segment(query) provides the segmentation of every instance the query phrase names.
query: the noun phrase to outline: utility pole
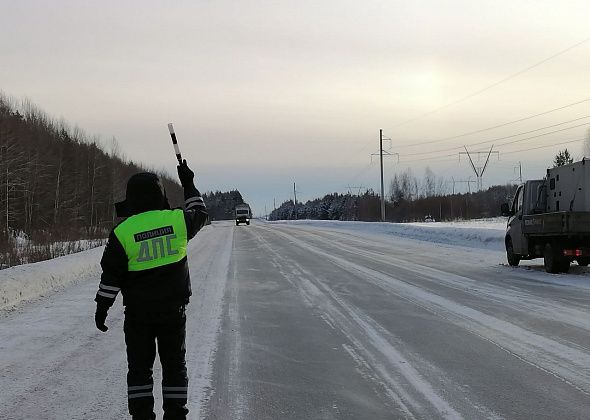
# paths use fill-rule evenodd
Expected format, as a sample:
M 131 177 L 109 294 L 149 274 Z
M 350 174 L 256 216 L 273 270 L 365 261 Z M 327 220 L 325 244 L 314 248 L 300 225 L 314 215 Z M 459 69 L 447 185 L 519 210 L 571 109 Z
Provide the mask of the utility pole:
M 522 180 L 522 165 L 520 161 L 518 162 L 519 176 L 519 182 L 521 185 L 523 181 Z M 516 167 L 515 168 L 516 170 Z
M 381 221 L 384 222 L 386 217 L 385 210 L 384 182 L 383 161 L 383 156 L 397 155 L 399 160 L 399 154 L 395 153 L 391 153 L 388 151 L 383 150 L 383 141 L 385 140 L 391 142 L 391 138 L 383 138 L 383 131 L 384 130 L 380 129 L 380 135 L 379 152 L 378 152 L 380 159 L 380 172 L 381 194 Z M 370 155 L 373 156 L 377 155 L 377 152 Z
M 385 208 L 384 185 L 383 162 L 383 136 L 382 129 L 380 129 L 380 168 L 381 190 L 381 221 L 384 222 L 385 220 Z
M 293 185 L 294 197 L 294 205 L 295 219 L 298 219 L 297 208 L 297 203 L 296 188 L 296 184 L 294 181 Z

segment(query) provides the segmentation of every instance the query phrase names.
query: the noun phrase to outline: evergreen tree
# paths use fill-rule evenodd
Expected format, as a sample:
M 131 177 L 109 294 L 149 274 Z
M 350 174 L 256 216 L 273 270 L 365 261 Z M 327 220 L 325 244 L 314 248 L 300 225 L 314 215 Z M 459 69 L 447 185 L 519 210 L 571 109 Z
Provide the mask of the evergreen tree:
M 562 151 L 558 152 L 554 159 L 553 166 L 554 167 L 558 167 L 573 163 L 573 159 L 570 154 L 567 148 Z
M 204 194 L 203 198 L 206 204 L 210 219 L 211 220 L 229 220 L 234 218 L 234 210 L 236 205 L 244 203 L 244 201 L 240 192 L 236 190 L 231 190 L 233 191 L 225 192 L 217 191 Z

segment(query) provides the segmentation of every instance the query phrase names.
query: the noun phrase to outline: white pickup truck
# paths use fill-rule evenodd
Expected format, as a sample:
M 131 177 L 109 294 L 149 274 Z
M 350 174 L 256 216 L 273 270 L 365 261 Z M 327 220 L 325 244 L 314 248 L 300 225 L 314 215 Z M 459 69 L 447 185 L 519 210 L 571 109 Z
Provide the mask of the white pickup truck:
M 507 203 L 502 205 L 502 214 L 508 218 L 505 242 L 508 263 L 516 267 L 520 261 L 543 257 L 546 271 L 551 273 L 568 272 L 571 262 L 575 260 L 579 265 L 586 266 L 590 261 L 590 160 L 584 160 L 559 167 L 548 169 L 546 177 L 539 180 L 529 180 L 518 187 L 511 205 Z

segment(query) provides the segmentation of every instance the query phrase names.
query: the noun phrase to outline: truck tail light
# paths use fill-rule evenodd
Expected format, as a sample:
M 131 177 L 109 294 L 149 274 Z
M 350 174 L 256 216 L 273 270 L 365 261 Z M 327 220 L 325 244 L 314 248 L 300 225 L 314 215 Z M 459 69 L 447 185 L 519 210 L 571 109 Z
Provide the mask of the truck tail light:
M 563 251 L 563 255 L 569 257 L 578 257 L 585 256 L 589 253 L 586 250 L 582 249 L 564 249 Z

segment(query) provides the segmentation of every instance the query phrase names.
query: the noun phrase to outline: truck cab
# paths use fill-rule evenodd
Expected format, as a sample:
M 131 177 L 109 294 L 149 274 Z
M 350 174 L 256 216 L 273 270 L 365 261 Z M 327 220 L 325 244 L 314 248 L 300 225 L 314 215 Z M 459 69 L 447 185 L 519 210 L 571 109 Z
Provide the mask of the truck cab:
M 513 256 L 510 259 L 515 263 L 513 265 L 518 265 L 519 259 L 527 259 L 530 255 L 528 238 L 523 233 L 523 227 L 525 223 L 524 216 L 534 214 L 539 214 L 544 212 L 546 204 L 546 195 L 545 180 L 529 180 L 519 186 L 516 191 L 515 195 L 509 208 L 503 208 L 503 214 L 508 215 L 507 230 L 505 239 L 507 252 Z M 512 248 L 512 253 L 508 252 L 510 247 Z

